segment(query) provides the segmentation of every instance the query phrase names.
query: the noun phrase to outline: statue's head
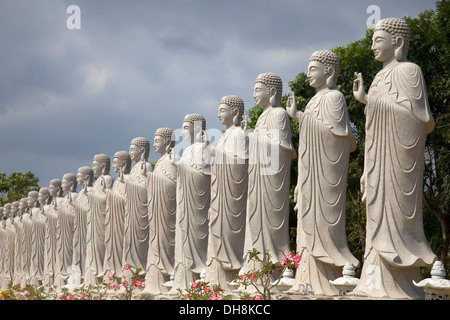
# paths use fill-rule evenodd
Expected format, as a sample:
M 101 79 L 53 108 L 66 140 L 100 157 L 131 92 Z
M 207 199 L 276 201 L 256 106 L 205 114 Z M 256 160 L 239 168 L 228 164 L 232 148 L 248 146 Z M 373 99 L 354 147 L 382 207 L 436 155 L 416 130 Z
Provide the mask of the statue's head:
M 282 81 L 280 77 L 274 73 L 261 73 L 255 81 L 254 93 L 253 96 L 257 105 L 261 107 L 264 107 L 270 104 L 272 106 L 277 106 L 281 105 L 282 90 L 283 88 Z
M 6 203 L 3 208 L 4 208 L 3 211 L 3 215 L 5 219 L 9 218 L 11 214 L 11 210 L 12 204 L 10 203 Z
M 63 195 L 64 191 L 62 190 L 61 183 L 62 183 L 60 179 L 52 179 L 50 182 L 49 186 L 49 190 L 52 197 L 60 197 Z
M 38 200 L 41 206 L 51 203 L 52 199 L 49 188 L 47 187 L 43 187 L 39 189 Z
M 241 123 L 244 115 L 245 109 L 243 100 L 239 97 L 235 95 L 229 95 L 223 97 L 220 102 L 219 105 L 218 117 L 221 124 L 227 126 L 233 124 L 237 126 Z
M 379 61 L 386 61 L 393 57 L 399 61 L 405 61 L 409 48 L 410 34 L 409 27 L 403 19 L 395 18 L 386 18 L 378 21 L 374 29 L 374 33 L 372 39 L 372 46 L 371 48 L 374 53 L 375 59 Z
M 154 135 L 154 141 L 153 146 L 156 153 L 162 154 L 166 152 L 167 152 L 168 148 L 170 148 L 174 146 L 174 137 L 173 130 L 169 128 L 165 127 L 162 127 L 157 129 Z
M 20 213 L 23 214 L 26 210 L 28 206 L 28 198 L 26 197 L 22 198 L 21 198 L 19 202 L 19 208 L 18 208 Z
M 75 192 L 77 188 L 77 177 L 75 174 L 71 173 L 68 173 L 64 174 L 62 179 L 62 183 L 61 183 L 63 191 L 68 192 Z
M 38 196 L 39 192 L 34 190 L 28 193 L 28 196 L 27 201 L 28 207 L 33 208 L 38 206 L 39 205 L 38 200 Z
M 19 203 L 21 202 L 17 201 L 16 201 L 12 202 L 12 203 L 10 212 L 12 217 L 16 217 L 19 210 Z
M 109 174 L 110 168 L 110 159 L 108 155 L 106 154 L 96 154 L 93 159 L 93 161 L 92 168 L 95 175 L 102 175 Z
M 137 137 L 133 139 L 132 140 L 130 144 L 130 149 L 129 153 L 132 161 L 134 161 L 147 160 L 149 156 L 150 150 L 150 144 L 148 140 L 144 137 Z
M 127 174 L 130 172 L 131 164 L 132 161 L 129 152 L 125 151 L 119 151 L 114 154 L 114 155 L 112 167 L 114 172 L 117 173 L 122 169 L 123 174 Z
M 316 51 L 311 55 L 310 60 L 308 65 L 308 69 L 307 76 L 311 86 L 317 89 L 322 87 L 325 85 L 329 88 L 335 88 L 336 84 L 339 74 L 339 60 L 336 54 L 329 50 L 319 50 L 321 51 Z
M 183 122 L 182 129 L 182 133 L 184 140 L 193 142 L 198 132 L 202 132 L 206 130 L 206 121 L 204 117 L 200 114 L 196 113 L 191 113 L 193 114 L 188 114 L 184 117 Z
M 81 186 L 86 186 L 84 185 L 91 186 L 92 186 L 93 181 L 94 173 L 92 168 L 88 166 L 83 166 L 79 168 L 77 174 L 77 184 Z

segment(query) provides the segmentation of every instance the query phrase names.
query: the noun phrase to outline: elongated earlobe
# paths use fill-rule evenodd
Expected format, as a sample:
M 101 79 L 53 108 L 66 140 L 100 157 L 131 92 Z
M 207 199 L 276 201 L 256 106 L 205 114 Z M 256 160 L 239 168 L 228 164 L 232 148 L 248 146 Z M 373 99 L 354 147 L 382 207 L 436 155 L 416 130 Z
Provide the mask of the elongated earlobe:
M 396 39 L 395 44 L 396 42 L 396 49 L 394 50 L 394 54 L 395 58 L 397 61 L 401 61 L 405 58 L 403 56 L 403 52 L 404 44 L 403 37 L 399 36 Z

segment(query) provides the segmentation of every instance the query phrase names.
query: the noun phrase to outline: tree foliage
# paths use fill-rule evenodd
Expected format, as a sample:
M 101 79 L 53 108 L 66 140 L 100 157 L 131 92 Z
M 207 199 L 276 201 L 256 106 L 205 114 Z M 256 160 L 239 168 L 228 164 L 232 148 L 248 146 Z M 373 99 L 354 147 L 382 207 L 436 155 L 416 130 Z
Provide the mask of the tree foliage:
M 19 200 L 24 197 L 27 197 L 28 193 L 33 190 L 39 190 L 39 184 L 38 186 L 39 179 L 31 172 L 29 171 L 25 173 L 18 172 L 14 172 L 7 176 L 5 172 L 0 172 L 0 206 L 3 206 L 4 204 Z

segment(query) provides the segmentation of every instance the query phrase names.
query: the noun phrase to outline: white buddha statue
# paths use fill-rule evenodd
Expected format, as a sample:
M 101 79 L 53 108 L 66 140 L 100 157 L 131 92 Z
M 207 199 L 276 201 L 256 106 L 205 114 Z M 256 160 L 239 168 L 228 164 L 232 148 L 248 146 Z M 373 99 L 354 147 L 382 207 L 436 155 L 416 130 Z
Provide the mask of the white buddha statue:
M 211 202 L 209 212 L 209 232 L 205 280 L 212 284 L 220 284 L 221 288 L 230 291 L 228 283 L 233 281 L 243 265 L 246 213 L 248 185 L 248 142 L 241 127 L 244 114 L 244 102 L 240 97 L 233 95 L 223 96 L 219 104 L 218 117 L 222 125 L 226 126 L 226 130 L 219 139 L 214 149 L 211 167 Z
M 87 192 L 89 208 L 87 217 L 86 248 L 86 254 L 85 267 L 83 273 L 84 279 L 84 284 L 88 285 L 90 284 L 95 285 L 103 280 L 104 272 L 103 268 L 105 249 L 105 226 L 106 204 L 106 189 L 110 189 L 113 184 L 113 180 L 109 173 L 110 171 L 110 159 L 108 155 L 104 154 L 96 154 L 93 159 L 92 169 L 97 178 L 91 190 Z
M 364 171 L 361 180 L 361 189 L 366 205 L 366 242 L 363 266 L 359 285 L 354 289 L 353 294 L 374 297 L 405 298 L 424 298 L 423 289 L 414 286 L 413 281 L 420 282 L 420 267 L 431 266 L 436 258 L 429 246 L 424 234 L 422 216 L 424 153 L 426 135 L 434 129 L 434 120 L 430 112 L 424 80 L 420 67 L 406 60 L 409 44 L 409 29 L 404 20 L 396 18 L 381 19 L 376 25 L 372 39 L 372 49 L 375 59 L 383 62 L 383 66 L 374 79 L 367 94 L 364 89 L 362 75 L 358 73 L 354 82 L 354 97 L 365 105 L 366 126 L 364 165 Z
M 19 207 L 19 211 L 21 214 L 23 226 L 22 243 L 22 277 L 20 285 L 24 287 L 29 283 L 30 277 L 30 273 L 32 242 L 32 225 L 31 208 L 28 204 L 29 197 L 25 197 L 20 200 Z M 36 195 L 36 200 L 38 192 L 34 191 Z
M 72 265 L 80 267 L 80 272 L 83 274 L 85 268 L 86 252 L 87 219 L 87 216 L 89 211 L 88 194 L 91 190 L 94 176 L 94 172 L 92 168 L 88 166 L 83 166 L 78 169 L 77 176 L 77 185 L 81 187 L 81 189 L 77 197 L 73 202 L 74 212 L 75 211 L 73 237 L 73 250 Z
M 291 117 L 297 120 L 299 124 L 298 177 L 297 183 L 294 193 L 295 208 L 298 212 L 297 227 L 297 250 L 301 257 L 300 265 L 296 273 L 295 283 L 289 291 L 296 292 L 301 287 L 309 283 L 315 295 L 338 295 L 338 289 L 328 281 L 341 277 L 343 267 L 349 262 L 356 267 L 360 263 L 349 251 L 345 230 L 346 194 L 347 178 L 350 152 L 356 150 L 356 142 L 352 132 L 346 102 L 342 93 L 336 89 L 336 83 L 339 73 L 339 61 L 336 54 L 328 50 L 321 50 L 313 53 L 310 58 L 307 75 L 311 86 L 316 89 L 316 94 L 308 103 L 304 112 L 298 111 L 293 92 L 289 93 L 286 110 Z
M 173 162 L 171 156 L 173 144 L 173 131 L 169 128 L 164 127 L 156 129 L 153 145 L 155 152 L 161 155 L 157 161 L 154 168 L 153 173 L 148 176 L 148 199 L 149 241 L 145 285 L 144 293 L 158 294 L 167 292 L 168 289 L 162 285 L 168 281 L 174 267 L 175 234 L 176 212 L 176 195 L 177 167 Z
M 126 200 L 125 185 L 125 180 L 127 179 L 130 172 L 131 164 L 131 158 L 129 152 L 125 151 L 119 151 L 114 154 L 112 167 L 117 176 L 111 189 L 105 189 L 106 193 L 106 205 L 105 228 L 105 250 L 104 267 L 105 275 L 108 275 L 112 272 L 120 277 L 122 275 L 123 265 L 124 222 Z
M 147 261 L 149 229 L 148 222 L 148 197 L 147 184 L 148 176 L 153 170 L 151 164 L 147 161 L 150 153 L 150 143 L 145 137 L 138 137 L 131 140 L 129 152 L 131 159 L 135 164 L 125 182 L 126 206 L 124 224 L 123 265 L 130 264 L 137 268 L 141 268 L 145 270 Z
M 50 193 L 48 187 L 43 187 L 37 192 L 33 191 L 28 194 L 28 204 L 31 210 L 32 223 L 31 240 L 30 276 L 30 284 L 37 286 L 42 285 L 44 269 L 45 240 L 46 238 L 46 217 L 43 213 L 45 209 L 45 206 L 48 206 L 51 200 Z
M 169 293 L 177 293 L 177 289 L 191 288 L 192 281 L 199 279 L 200 274 L 205 267 L 208 236 L 208 211 L 210 204 L 210 155 L 206 148 L 205 134 L 206 126 L 206 120 L 201 114 L 193 113 L 185 116 L 182 127 L 183 137 L 189 144 L 184 150 L 180 158 L 176 163 L 178 167 L 176 201 L 177 201 L 176 218 L 175 251 L 175 271 L 174 284 Z

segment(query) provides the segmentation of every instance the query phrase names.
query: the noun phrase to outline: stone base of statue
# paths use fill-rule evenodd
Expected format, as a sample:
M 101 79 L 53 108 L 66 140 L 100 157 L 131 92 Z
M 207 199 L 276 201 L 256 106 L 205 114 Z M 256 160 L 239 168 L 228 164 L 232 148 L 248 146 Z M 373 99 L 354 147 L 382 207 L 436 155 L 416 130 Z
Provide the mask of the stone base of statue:
M 342 275 L 342 266 L 336 266 L 320 261 L 314 257 L 306 250 L 301 253 L 301 258 L 298 269 L 296 270 L 295 281 L 293 287 L 287 291 L 291 294 L 296 293 L 305 294 L 304 290 L 308 287 L 308 291 L 306 294 L 312 293 L 316 295 L 334 296 L 339 294 L 337 288 L 328 281 L 334 280 Z
M 154 265 L 152 265 L 147 268 L 147 271 L 145 281 L 145 289 L 141 292 L 144 294 L 154 294 L 152 295 L 168 294 L 169 288 L 163 285 L 169 280 L 169 275 L 163 274 L 162 270 L 158 268 Z
M 414 286 L 413 280 L 417 282 L 421 280 L 420 267 L 416 266 L 410 267 L 397 267 L 386 262 L 375 250 L 371 250 L 368 257 L 365 259 L 361 274 L 359 285 L 349 294 L 354 296 L 376 298 L 411 299 L 424 299 L 425 295 L 423 289 Z
M 228 270 L 224 268 L 222 263 L 215 258 L 213 258 L 207 262 L 205 276 L 205 282 L 207 282 L 211 285 L 219 285 L 226 292 L 230 292 L 234 290 L 233 286 L 228 285 L 233 282 L 238 275 L 239 269 Z

